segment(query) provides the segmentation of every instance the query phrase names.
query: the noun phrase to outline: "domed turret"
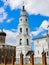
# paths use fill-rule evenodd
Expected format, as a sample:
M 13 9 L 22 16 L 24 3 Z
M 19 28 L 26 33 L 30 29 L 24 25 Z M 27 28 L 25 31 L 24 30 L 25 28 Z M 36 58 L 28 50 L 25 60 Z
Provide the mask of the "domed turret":
M 0 35 L 0 44 L 5 43 L 5 40 L 6 34 L 7 33 L 3 32 L 3 30 L 1 30 Z
M 2 31 L 0 32 L 0 36 L 6 36 L 6 33 Z

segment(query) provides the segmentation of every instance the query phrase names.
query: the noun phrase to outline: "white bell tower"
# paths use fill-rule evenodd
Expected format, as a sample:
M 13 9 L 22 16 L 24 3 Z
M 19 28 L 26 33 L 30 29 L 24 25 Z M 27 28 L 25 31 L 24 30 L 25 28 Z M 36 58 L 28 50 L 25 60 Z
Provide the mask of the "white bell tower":
M 30 39 L 31 41 L 30 33 L 30 29 L 28 23 L 28 17 L 26 16 L 26 12 L 24 4 L 23 3 L 22 9 L 20 15 L 18 27 L 18 32 L 19 32 L 17 36 L 17 40 L 16 51 L 16 63 L 19 63 L 20 53 L 22 52 L 24 56 L 24 63 L 28 63 L 28 61 L 25 61 L 25 58 L 29 58 L 29 56 L 26 56 L 26 53 L 31 50 L 31 44 Z

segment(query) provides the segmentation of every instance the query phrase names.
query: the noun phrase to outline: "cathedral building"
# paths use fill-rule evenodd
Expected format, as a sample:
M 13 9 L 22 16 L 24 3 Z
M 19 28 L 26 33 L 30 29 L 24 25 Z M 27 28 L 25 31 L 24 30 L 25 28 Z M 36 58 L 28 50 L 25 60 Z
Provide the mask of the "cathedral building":
M 38 38 L 34 38 L 33 41 L 34 39 L 34 53 L 35 59 L 35 63 L 42 63 L 42 54 L 43 48 L 46 53 L 47 61 L 48 65 L 49 63 L 49 26 L 47 27 L 48 29 L 48 31 L 46 35 L 42 37 Z
M 13 55 L 15 60 L 16 53 L 15 55 L 16 52 L 16 47 L 15 46 L 7 45 L 5 42 L 6 37 L 6 33 L 2 31 L 0 33 L 0 64 L 3 63 L 4 63 L 4 58 L 6 55 L 7 59 L 7 63 L 11 63 L 12 59 L 12 57 Z
M 27 52 L 31 50 L 31 41 L 30 32 L 30 28 L 28 24 L 28 18 L 26 14 L 25 6 L 23 4 L 22 9 L 20 13 L 19 21 L 18 28 L 18 32 L 19 32 L 17 36 L 17 40 L 16 51 L 16 62 L 17 64 L 20 63 L 20 59 L 19 61 L 20 57 L 20 53 L 22 52 L 24 56 L 23 55 L 24 59 L 24 63 L 29 63 L 29 56 L 26 56 Z

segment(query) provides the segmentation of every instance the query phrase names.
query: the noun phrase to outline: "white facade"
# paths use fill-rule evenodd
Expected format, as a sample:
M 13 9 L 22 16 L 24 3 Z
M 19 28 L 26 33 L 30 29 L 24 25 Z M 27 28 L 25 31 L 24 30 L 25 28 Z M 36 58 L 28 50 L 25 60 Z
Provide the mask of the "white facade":
M 35 59 L 35 63 L 42 63 L 42 56 L 43 48 L 46 53 L 47 61 L 48 65 L 49 63 L 49 34 L 46 35 L 46 36 L 39 38 L 34 39 L 34 52 L 35 56 L 34 54 Z
M 31 41 L 30 33 L 30 29 L 28 23 L 28 17 L 26 16 L 26 12 L 24 6 L 22 7 L 24 8 L 22 8 L 19 20 L 18 31 L 19 32 L 17 36 L 17 40 L 16 51 L 16 63 L 19 63 L 19 60 L 18 60 L 20 57 L 20 53 L 22 52 L 24 56 L 24 58 L 29 58 L 29 56 L 26 56 L 26 54 L 30 49 L 31 51 L 31 45 L 30 41 L 31 43 L 30 39 Z M 28 61 L 24 61 L 24 63 L 28 63 Z
M 44 47 L 45 52 L 49 51 L 48 50 L 48 45 L 47 38 L 45 37 L 43 38 L 35 39 L 34 42 L 34 47 L 35 57 L 41 57 L 43 55 L 41 55 Z

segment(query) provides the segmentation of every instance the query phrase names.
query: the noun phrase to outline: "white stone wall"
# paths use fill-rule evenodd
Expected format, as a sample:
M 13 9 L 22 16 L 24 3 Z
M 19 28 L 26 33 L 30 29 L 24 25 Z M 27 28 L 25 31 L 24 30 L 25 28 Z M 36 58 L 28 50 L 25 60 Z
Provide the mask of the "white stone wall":
M 46 39 L 47 38 L 40 38 L 42 39 L 38 39 L 34 40 L 34 49 L 35 57 L 41 57 L 41 53 L 42 53 L 44 47 L 45 52 L 47 52 L 48 48 L 48 43 Z M 38 52 L 39 50 L 39 54 Z
M 22 50 L 24 61 L 24 65 L 26 63 L 30 63 L 29 58 L 31 56 L 26 56 L 26 54 L 30 49 L 31 51 L 31 47 L 30 46 L 26 46 L 22 45 L 24 46 L 17 46 L 16 49 L 16 63 L 19 64 L 20 62 L 20 54 Z M 26 60 L 27 60 L 27 61 L 26 62 Z
M 21 58 L 20 57 L 21 50 L 24 56 L 24 59 L 26 57 L 26 53 L 30 50 L 31 50 L 31 47 L 29 46 L 17 46 L 16 51 L 17 58 Z
M 47 56 L 47 51 L 49 51 L 49 37 L 45 37 L 43 38 L 35 39 L 34 42 L 34 55 L 35 53 L 34 58 L 34 63 L 36 64 L 40 63 L 41 65 L 42 61 L 42 53 L 44 47 L 44 50 L 46 53 L 47 60 L 46 58 L 47 64 L 49 64 L 49 56 Z M 38 55 L 38 51 L 39 49 L 39 53 Z
M 37 64 L 42 64 L 42 57 L 35 57 L 34 59 L 34 63 Z M 49 57 L 47 57 L 46 60 L 47 64 L 49 64 Z

